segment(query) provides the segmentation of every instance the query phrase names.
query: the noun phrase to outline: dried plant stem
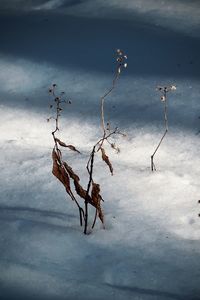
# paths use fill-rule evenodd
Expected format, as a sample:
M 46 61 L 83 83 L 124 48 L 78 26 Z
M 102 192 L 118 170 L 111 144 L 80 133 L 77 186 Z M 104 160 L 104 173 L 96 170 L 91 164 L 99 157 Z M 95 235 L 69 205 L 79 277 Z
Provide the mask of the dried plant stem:
M 115 130 L 106 134 L 106 130 L 102 138 L 98 140 L 98 142 L 94 145 L 88 161 L 86 167 L 89 175 L 89 179 L 87 188 L 87 192 L 85 200 L 85 219 L 84 217 L 85 223 L 84 230 L 84 234 L 87 234 L 88 220 L 88 198 L 91 186 L 91 185 L 94 181 L 93 182 L 93 177 L 94 161 L 95 153 L 100 150 L 102 146 L 104 142 L 104 141 L 108 141 L 109 143 L 108 138 L 115 134 L 124 134 L 120 133 L 116 128 Z M 94 219 L 92 226 L 93 229 L 96 223 L 98 212 L 98 208 L 96 207 Z M 104 200 L 102 199 L 101 199 L 102 201 Z
M 93 229 L 96 223 L 98 210 L 96 208 L 95 213 L 94 220 L 92 225 L 92 229 Z
M 151 156 L 151 172 L 156 171 L 156 168 L 154 162 L 154 157 L 160 147 L 163 140 L 168 132 L 168 111 L 167 107 L 168 109 L 167 102 L 167 91 L 164 90 L 163 94 L 164 104 L 164 121 L 165 131 L 158 144 L 155 150 Z
M 117 68 L 112 84 L 111 88 L 101 97 L 101 124 L 103 131 L 103 135 L 106 135 L 105 118 L 104 120 L 104 106 L 105 98 L 114 90 L 115 86 L 120 74 L 119 72 L 119 68 Z
M 106 163 L 109 167 L 111 174 L 113 174 L 113 169 L 108 157 L 105 153 L 105 151 L 102 147 L 105 141 L 107 141 L 114 149 L 118 150 L 109 140 L 110 137 L 115 134 L 123 134 L 116 128 L 112 131 L 105 126 L 105 121 L 104 106 L 106 97 L 107 97 L 111 94 L 115 87 L 121 72 L 121 68 L 126 68 L 128 64 L 123 62 L 127 59 L 127 57 L 119 48 L 117 51 L 117 61 L 118 63 L 110 89 L 100 98 L 100 102 L 101 110 L 100 114 L 102 131 L 103 131 L 102 137 L 99 139 L 93 147 L 87 164 L 86 167 L 89 175 L 89 179 L 88 183 L 87 192 L 85 200 L 85 226 L 84 231 L 85 235 L 87 233 L 88 219 L 88 202 L 87 198 L 88 198 L 91 186 L 94 183 L 93 178 L 94 159 L 95 153 L 101 150 L 102 154 L 102 158 Z M 98 193 L 98 202 L 96 205 L 96 209 L 94 219 L 92 226 L 92 228 L 94 228 L 99 210 L 101 210 L 100 205 L 100 200 L 102 200 L 101 196 Z M 101 220 L 103 224 L 103 219 L 101 219 Z M 100 187 L 99 190 L 100 192 Z
M 52 91 L 52 95 L 55 97 L 56 107 L 56 117 L 54 118 L 55 122 L 55 129 L 56 130 L 52 131 L 52 134 L 54 142 L 54 148 L 57 154 L 62 169 L 63 168 L 65 171 L 67 175 L 67 171 L 64 164 L 62 160 L 62 155 L 60 150 L 58 146 L 58 140 L 55 135 L 58 130 L 59 132 L 59 121 L 60 113 L 62 109 L 61 107 L 61 103 L 66 101 L 62 101 L 60 97 L 57 97 L 55 93 L 55 89 L 56 85 L 53 85 Z M 76 204 L 79 210 L 80 227 L 81 226 L 83 225 L 83 218 L 85 218 L 85 214 L 83 209 L 82 208 L 79 204 L 74 195 L 72 191 L 71 190 L 67 192 L 71 198 Z
M 90 157 L 89 161 L 87 165 L 87 169 L 89 173 L 89 179 L 86 193 L 85 202 L 85 220 L 84 218 L 85 222 L 84 229 L 84 234 L 87 234 L 88 220 L 88 198 L 91 186 L 91 184 L 93 181 L 93 172 L 94 160 L 95 150 L 95 146 L 94 146 L 92 151 Z M 89 166 L 90 163 L 90 168 Z

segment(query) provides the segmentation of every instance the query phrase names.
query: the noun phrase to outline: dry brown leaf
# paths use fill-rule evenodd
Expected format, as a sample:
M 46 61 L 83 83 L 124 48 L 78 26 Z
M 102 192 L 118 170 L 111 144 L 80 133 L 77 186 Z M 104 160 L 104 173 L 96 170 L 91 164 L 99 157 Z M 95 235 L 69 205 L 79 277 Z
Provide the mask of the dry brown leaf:
M 65 162 L 63 163 L 71 179 L 72 178 L 74 182 L 75 189 L 77 193 L 81 198 L 86 199 L 87 197 L 87 200 L 90 204 L 94 205 L 92 203 L 92 200 L 90 196 L 89 195 L 87 196 L 87 191 L 81 186 L 79 182 L 80 180 L 79 176 L 75 173 L 71 167 Z
M 66 162 L 63 162 L 64 165 L 69 175 L 72 179 L 76 181 L 80 181 L 80 178 L 79 177 L 73 170 Z
M 92 199 L 95 204 L 99 202 L 100 185 L 93 182 L 92 184 L 92 188 L 91 195 Z
M 98 212 L 98 215 L 102 223 L 104 223 L 104 217 L 103 212 L 101 208 L 101 203 L 99 202 L 103 199 L 102 198 L 100 194 L 100 185 L 93 182 L 92 185 L 91 197 L 94 204 Z
M 57 138 L 55 138 L 55 141 L 59 143 L 60 146 L 66 147 L 67 145 L 63 142 Z
M 53 167 L 52 171 L 53 175 L 59 179 L 65 187 L 68 194 L 71 194 L 70 181 L 69 175 L 67 173 L 64 168 L 63 168 L 59 157 L 54 148 L 52 154 L 53 163 Z
M 79 196 L 85 200 L 97 209 L 99 217 L 103 224 L 103 213 L 100 204 L 101 198 L 102 200 L 100 193 L 99 195 L 100 189 L 100 188 L 98 184 L 93 183 L 92 192 L 92 196 L 88 195 L 86 190 L 83 188 L 79 182 L 80 180 L 79 176 L 75 173 L 71 167 L 65 162 L 63 162 L 63 164 L 71 179 L 73 179 L 76 192 Z
M 55 138 L 56 142 L 58 142 L 60 146 L 69 148 L 71 150 L 79 153 L 80 155 L 80 152 L 72 145 L 68 145 L 63 142 L 57 138 Z
M 73 195 L 71 190 L 70 183 L 70 177 L 74 182 L 74 184 L 76 192 L 79 196 L 85 200 L 97 209 L 98 213 L 98 215 L 102 223 L 104 222 L 104 218 L 100 202 L 102 198 L 100 194 L 100 188 L 99 184 L 93 183 L 92 186 L 91 196 L 87 194 L 87 191 L 83 188 L 79 182 L 80 178 L 66 162 L 61 162 L 60 155 L 54 148 L 52 153 L 53 165 L 52 173 L 58 180 L 62 182 L 62 183 L 65 187 L 68 194 L 72 197 L 71 195 Z
M 106 155 L 105 151 L 101 146 L 102 158 L 104 162 L 105 160 L 105 162 L 109 167 L 111 173 L 113 176 L 113 168 L 108 156 Z
M 72 145 L 68 145 L 65 147 L 67 147 L 71 150 L 79 153 L 80 155 L 80 151 L 79 151 Z

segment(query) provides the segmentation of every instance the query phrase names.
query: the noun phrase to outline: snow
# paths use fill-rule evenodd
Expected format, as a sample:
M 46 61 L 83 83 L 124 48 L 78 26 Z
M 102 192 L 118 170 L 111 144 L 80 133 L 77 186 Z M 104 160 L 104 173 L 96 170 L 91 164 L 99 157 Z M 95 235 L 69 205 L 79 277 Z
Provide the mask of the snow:
M 1 1 L 0 29 L 2 42 L 0 49 L 0 113 L 1 117 L 0 128 L 1 169 L 0 178 L 0 299 L 39 299 L 100 300 L 105 299 L 120 300 L 124 299 L 145 300 L 158 299 L 195 300 L 200 299 L 200 270 L 199 265 L 200 253 L 199 184 L 200 172 L 199 167 L 200 127 L 199 114 L 200 110 L 199 97 L 200 88 L 199 71 L 200 64 L 199 55 L 200 45 L 198 28 L 200 20 L 198 13 L 199 1 L 118 1 L 24 1 Z M 52 113 L 49 107 L 52 101 L 47 93 L 51 83 L 57 83 L 60 91 L 66 91 L 66 99 L 71 99 L 72 104 L 65 106 L 61 119 L 61 129 L 59 136 L 64 142 L 75 145 L 81 152 L 81 156 L 66 149 L 63 156 L 80 176 L 82 185 L 87 185 L 86 161 L 93 145 L 101 137 L 100 118 L 100 98 L 112 83 L 115 59 L 113 53 L 120 46 L 128 56 L 128 68 L 123 71 L 114 91 L 105 101 L 105 116 L 112 126 L 118 126 L 127 136 L 115 139 L 121 151 L 117 154 L 107 146 L 106 151 L 114 167 L 114 176 L 110 176 L 108 168 L 101 159 L 100 155 L 96 155 L 94 175 L 96 182 L 100 183 L 105 217 L 105 230 L 98 221 L 95 228 L 86 237 L 79 225 L 78 212 L 74 204 L 67 196 L 63 187 L 51 173 L 52 166 L 51 155 L 53 144 L 51 133 L 54 123 L 45 121 Z M 150 169 L 150 158 L 164 131 L 163 106 L 155 86 L 175 84 L 178 90 L 168 93 L 169 131 L 155 157 L 157 171 L 152 173 Z M 90 226 L 93 220 L 94 210 L 90 208 Z

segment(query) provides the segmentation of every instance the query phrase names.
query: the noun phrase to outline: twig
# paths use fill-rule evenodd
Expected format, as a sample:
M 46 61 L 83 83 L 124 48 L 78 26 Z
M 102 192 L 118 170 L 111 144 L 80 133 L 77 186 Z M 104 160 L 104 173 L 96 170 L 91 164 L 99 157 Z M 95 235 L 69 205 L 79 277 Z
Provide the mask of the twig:
M 89 170 L 88 163 L 87 167 L 89 174 L 89 179 L 87 189 L 85 200 L 85 219 L 84 234 L 87 234 L 88 218 L 88 198 L 91 185 L 91 184 L 93 180 L 93 170 L 94 160 L 95 150 L 95 146 L 94 146 L 91 154 L 90 157 L 89 162 L 90 160 L 90 168 Z
M 96 207 L 94 219 L 92 226 L 92 230 L 93 229 L 96 223 L 98 211 L 98 209 Z
M 159 142 L 155 150 L 151 156 L 151 172 L 156 171 L 156 169 L 154 161 L 154 157 L 156 153 L 160 147 L 163 140 L 168 132 L 169 128 L 168 127 L 168 109 L 167 94 L 169 91 L 176 90 L 176 86 L 172 85 L 171 86 L 159 87 L 157 87 L 157 90 L 161 92 L 162 94 L 160 98 L 161 102 L 165 103 L 164 104 L 164 125 L 165 129 L 164 133 Z
M 118 49 L 117 50 L 117 59 L 116 59 L 118 63 L 114 76 L 114 79 L 113 79 L 111 88 L 101 97 L 101 102 L 100 100 L 101 106 L 101 124 L 103 132 L 102 143 L 99 148 L 100 149 L 104 141 L 104 139 L 106 135 L 105 119 L 104 114 L 104 105 L 106 97 L 113 91 L 116 85 L 116 83 L 121 73 L 122 68 L 126 68 L 127 67 L 127 63 L 124 61 L 128 58 L 127 57 L 122 50 Z

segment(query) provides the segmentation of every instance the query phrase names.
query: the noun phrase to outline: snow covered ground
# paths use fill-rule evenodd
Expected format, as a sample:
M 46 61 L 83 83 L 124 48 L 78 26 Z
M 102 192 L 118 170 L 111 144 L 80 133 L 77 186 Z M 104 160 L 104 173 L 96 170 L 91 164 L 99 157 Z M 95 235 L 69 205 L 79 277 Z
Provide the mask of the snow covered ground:
M 0 132 L 1 165 L 0 185 L 0 299 L 115 300 L 129 299 L 140 300 L 163 300 L 167 299 L 184 300 L 200 300 L 200 225 L 198 200 L 200 196 L 199 170 L 200 126 L 200 71 L 199 1 L 111 0 L 76 1 L 70 0 L 6 1 L 2 0 L 0 18 L 1 43 L 0 48 Z M 81 156 L 65 150 L 65 157 L 81 177 L 83 184 L 87 183 L 86 161 L 91 148 L 101 135 L 99 111 L 100 107 L 100 98 L 111 85 L 115 63 L 114 52 L 115 48 L 122 48 L 128 56 L 128 69 L 123 71 L 115 90 L 106 100 L 105 117 L 114 127 L 118 126 L 128 137 L 118 137 L 117 144 L 122 151 L 118 154 L 107 148 L 114 170 L 114 176 L 110 176 L 108 169 L 98 156 L 96 160 L 95 179 L 101 186 L 106 229 L 102 229 L 99 222 L 90 235 L 84 236 L 80 227 L 77 209 L 67 196 L 63 187 L 51 173 L 52 166 L 51 155 L 53 143 L 51 135 L 53 124 L 45 121 L 50 116 L 48 88 L 52 83 L 57 83 L 60 91 L 64 90 L 73 103 L 66 106 L 62 116 L 60 137 L 67 143 L 75 146 L 82 152 Z M 169 131 L 155 158 L 157 172 L 152 173 L 150 169 L 150 157 L 163 133 L 163 107 L 155 86 L 177 84 L 177 90 L 169 94 Z

